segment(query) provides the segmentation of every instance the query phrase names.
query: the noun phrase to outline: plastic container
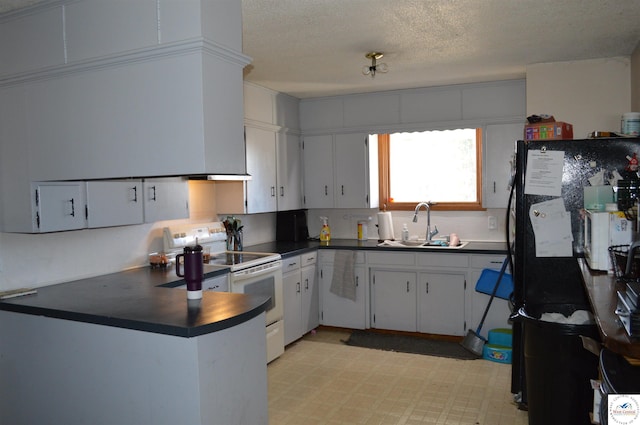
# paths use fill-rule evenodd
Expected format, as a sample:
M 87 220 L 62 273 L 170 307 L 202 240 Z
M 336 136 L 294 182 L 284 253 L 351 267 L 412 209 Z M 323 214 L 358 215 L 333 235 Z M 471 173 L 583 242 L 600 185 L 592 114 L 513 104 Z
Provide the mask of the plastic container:
M 485 344 L 483 347 L 483 359 L 495 362 L 506 364 L 511 364 L 512 360 L 512 349 L 511 347 L 492 344 Z
M 358 221 L 357 224 L 357 234 L 358 240 L 359 240 L 363 241 L 368 239 L 368 225 L 367 221 Z
M 403 224 L 402 235 L 402 241 L 405 242 L 409 240 L 409 231 L 407 225 L 408 224 Z
M 621 123 L 621 133 L 622 133 L 628 136 L 640 136 L 640 112 L 630 112 L 622 114 Z
M 598 378 L 598 357 L 583 347 L 581 336 L 585 336 L 599 340 L 597 325 L 577 325 L 542 321 L 538 319 L 543 312 L 559 312 L 568 316 L 576 310 L 585 309 L 581 306 L 564 304 L 540 306 L 535 308 L 520 309 L 518 316 L 523 322 L 524 334 L 524 359 L 529 425 L 570 424 L 589 424 L 592 407 L 593 391 L 589 380 Z
M 512 347 L 512 330 L 507 328 L 498 328 L 488 331 L 488 344 L 495 345 L 507 347 Z

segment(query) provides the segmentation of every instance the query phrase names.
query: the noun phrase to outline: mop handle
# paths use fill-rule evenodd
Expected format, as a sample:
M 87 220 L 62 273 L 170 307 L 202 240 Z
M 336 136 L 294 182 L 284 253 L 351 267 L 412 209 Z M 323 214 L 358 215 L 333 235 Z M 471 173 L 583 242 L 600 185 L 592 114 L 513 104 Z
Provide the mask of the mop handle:
M 490 299 L 484 312 L 481 320 L 476 331 L 477 334 L 479 334 L 487 315 L 493 300 L 496 294 L 501 280 L 504 274 L 505 274 L 506 268 L 509 262 L 509 256 L 507 256 L 503 262 L 495 285 L 491 294 Z

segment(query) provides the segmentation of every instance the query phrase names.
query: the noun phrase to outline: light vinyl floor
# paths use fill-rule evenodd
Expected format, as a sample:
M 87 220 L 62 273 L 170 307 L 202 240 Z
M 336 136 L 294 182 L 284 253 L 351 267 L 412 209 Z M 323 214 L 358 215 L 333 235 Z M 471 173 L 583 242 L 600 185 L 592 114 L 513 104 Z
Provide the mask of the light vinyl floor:
M 268 389 L 270 425 L 367 424 L 527 425 L 527 412 L 518 410 L 510 392 L 510 365 L 482 360 L 460 360 L 355 347 L 342 344 L 339 340 L 348 338 L 348 333 L 320 330 L 290 345 L 282 356 L 268 365 Z

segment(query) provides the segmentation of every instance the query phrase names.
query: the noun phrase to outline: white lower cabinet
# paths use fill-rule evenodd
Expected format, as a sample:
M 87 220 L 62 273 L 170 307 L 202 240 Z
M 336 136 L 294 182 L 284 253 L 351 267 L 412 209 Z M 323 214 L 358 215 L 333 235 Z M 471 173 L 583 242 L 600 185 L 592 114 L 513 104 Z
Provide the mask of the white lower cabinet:
M 415 332 L 417 328 L 416 282 L 416 273 L 397 270 L 385 270 L 371 269 L 371 324 L 372 328 Z
M 335 251 L 321 250 L 319 253 L 320 262 L 318 268 L 318 273 L 320 296 L 320 323 L 324 325 L 354 329 L 365 329 L 367 324 L 366 317 L 367 302 L 366 299 L 367 294 L 366 287 L 366 269 L 364 263 L 364 252 L 358 252 L 357 258 L 355 264 L 354 271 L 356 290 L 356 301 L 350 299 L 338 296 L 330 291 L 331 283 L 333 279 L 334 269 L 333 261 Z
M 418 332 L 434 334 L 439 334 L 460 336 L 465 334 L 465 283 L 466 275 L 462 273 L 423 272 L 419 274 L 418 293 Z
M 319 323 L 319 305 L 318 286 L 316 282 L 316 261 L 317 251 L 283 259 L 283 285 L 284 295 L 283 299 L 284 315 L 284 344 L 288 345 L 298 339 L 311 330 L 317 327 Z
M 471 262 L 469 271 L 468 312 L 467 328 L 476 330 L 485 310 L 490 298 L 490 295 L 475 291 L 476 284 L 482 273 L 483 269 L 491 269 L 499 271 L 504 260 L 505 255 L 477 255 L 471 255 Z M 510 301 L 497 297 L 493 299 L 480 334 L 486 337 L 489 330 L 496 328 L 510 328 L 509 317 L 511 313 Z M 506 272 L 509 273 L 508 267 Z
M 318 279 L 320 294 L 320 324 L 355 329 L 371 328 L 454 336 L 464 336 L 469 328 L 476 330 L 490 296 L 475 291 L 475 285 L 483 269 L 487 268 L 499 270 L 505 255 L 425 252 L 394 252 L 387 250 L 359 251 L 354 269 L 356 280 L 356 301 L 337 296 L 330 291 L 334 268 L 334 257 L 336 250 L 320 249 L 319 254 Z M 487 330 L 499 327 L 510 327 L 508 320 L 510 312 L 508 301 L 495 298 L 483 328 Z

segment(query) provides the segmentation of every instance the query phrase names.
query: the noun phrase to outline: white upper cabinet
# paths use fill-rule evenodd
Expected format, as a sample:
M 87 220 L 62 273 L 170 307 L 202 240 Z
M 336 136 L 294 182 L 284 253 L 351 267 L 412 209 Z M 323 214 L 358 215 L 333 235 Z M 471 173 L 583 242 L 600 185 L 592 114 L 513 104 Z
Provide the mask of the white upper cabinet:
M 279 133 L 276 135 L 277 141 L 277 207 L 279 211 L 302 209 L 302 161 L 299 136 L 287 133 Z
M 86 183 L 87 197 L 87 224 L 89 228 L 139 224 L 143 223 L 143 205 L 142 180 L 126 180 L 124 181 L 91 181 Z
M 220 213 L 246 214 L 270 212 L 298 209 L 302 208 L 302 180 L 300 142 L 297 132 L 298 124 L 298 99 L 250 83 L 244 82 L 245 131 L 246 145 L 246 169 L 252 180 L 241 182 L 224 181 L 216 183 L 216 204 Z
M 85 182 L 34 182 L 32 186 L 32 193 L 33 205 L 30 215 L 28 210 L 23 211 L 23 217 L 31 216 L 33 225 L 24 227 L 21 232 L 40 233 L 81 229 L 86 227 L 85 204 Z
M 246 127 L 246 133 L 247 155 L 247 172 L 252 176 L 251 180 L 246 182 L 247 206 L 247 212 L 254 213 L 271 212 L 277 210 L 276 181 L 276 145 L 275 134 L 271 131 L 263 130 L 258 128 Z
M 483 197 L 483 207 L 488 208 L 507 208 L 511 178 L 515 153 L 515 142 L 523 137 L 523 131 L 524 125 L 521 123 L 513 123 L 511 124 L 495 124 L 487 125 L 485 129 L 483 156 L 484 160 Z
M 144 222 L 154 222 L 164 220 L 180 219 L 189 218 L 189 193 L 188 180 L 181 178 L 159 178 L 155 179 L 144 179 L 143 184 Z
M 304 176 L 304 204 L 306 208 L 332 208 L 334 204 L 333 196 L 334 184 L 333 161 L 333 135 L 321 135 L 317 136 L 307 136 L 303 138 Z
M 378 206 L 378 152 L 377 137 L 361 133 L 353 134 L 339 134 L 335 136 L 335 175 L 336 179 L 335 196 L 335 207 L 340 208 L 374 208 Z
M 303 147 L 305 200 L 304 204 L 306 208 L 374 208 L 378 206 L 378 167 L 377 138 L 363 133 L 309 136 L 304 137 Z

